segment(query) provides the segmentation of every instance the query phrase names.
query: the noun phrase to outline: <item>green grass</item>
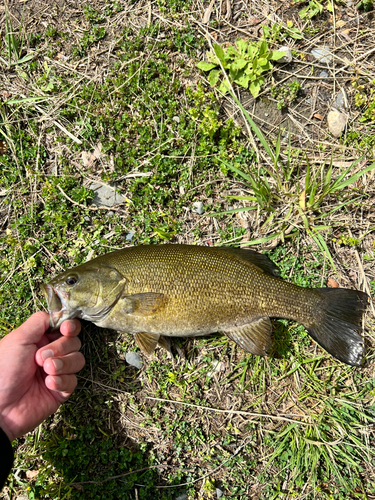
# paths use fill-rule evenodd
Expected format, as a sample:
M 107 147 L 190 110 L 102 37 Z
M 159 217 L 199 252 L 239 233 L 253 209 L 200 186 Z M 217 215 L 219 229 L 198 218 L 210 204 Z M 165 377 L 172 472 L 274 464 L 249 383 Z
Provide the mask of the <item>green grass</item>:
M 127 20 L 121 4 L 105 3 L 100 10 L 84 2 L 77 31 L 70 31 L 69 17 L 57 25 L 38 25 L 32 33 L 25 32 L 28 24 L 8 15 L 0 56 L 13 76 L 8 82 L 11 93 L 0 105 L 0 131 L 9 148 L 0 158 L 0 332 L 1 336 L 46 304 L 38 287 L 61 270 L 122 246 L 129 231 L 135 231 L 131 244 L 158 244 L 170 239 L 173 243 L 252 245 L 264 251 L 279 265 L 282 277 L 302 286 L 324 286 L 330 276 L 346 287 L 362 286 L 365 279 L 374 297 L 373 151 L 371 88 L 354 87 L 360 114 L 337 145 L 328 145 L 325 137 L 304 148 L 282 132 L 272 134 L 246 114 L 250 111 L 237 101 L 236 108 L 245 114 L 243 127 L 223 114 L 223 98 L 200 78 L 195 66 L 208 46 L 193 21 L 194 3 L 162 0 L 140 19 Z M 137 349 L 131 336 L 108 331 L 86 323 L 81 334 L 87 365 L 79 375 L 79 386 L 71 399 L 36 431 L 18 440 L 15 468 L 8 484 L 10 495 L 40 498 L 174 499 L 185 492 L 190 500 L 216 498 L 216 487 L 224 491 L 224 498 L 247 499 L 253 494 L 260 498 L 363 498 L 375 494 L 373 482 L 374 442 L 373 319 L 370 311 L 367 321 L 365 365 L 357 370 L 340 364 L 315 345 L 302 326 L 285 320 L 273 319 L 274 345 L 265 359 L 244 352 L 223 335 L 175 340 L 177 354 L 172 360 L 159 350 L 138 372 L 124 361 L 125 352 Z M 101 211 L 92 205 L 91 180 L 114 184 L 126 200 L 120 207 Z M 312 19 L 294 39 L 300 51 L 318 28 Z M 287 23 L 271 28 L 275 44 L 297 33 Z M 270 78 L 263 91 L 280 98 L 287 92 Z M 86 165 L 81 154 L 91 152 L 101 144 L 100 158 Z M 200 216 L 192 212 L 194 201 L 203 201 L 205 212 Z M 101 76 L 86 64 L 95 61 Z M 16 80 L 22 83 L 23 92 L 11 85 Z M 361 153 L 352 159 L 353 144 Z M 27 479 L 26 471 L 35 471 L 34 479 Z M 220 29 L 214 19 L 209 29 Z

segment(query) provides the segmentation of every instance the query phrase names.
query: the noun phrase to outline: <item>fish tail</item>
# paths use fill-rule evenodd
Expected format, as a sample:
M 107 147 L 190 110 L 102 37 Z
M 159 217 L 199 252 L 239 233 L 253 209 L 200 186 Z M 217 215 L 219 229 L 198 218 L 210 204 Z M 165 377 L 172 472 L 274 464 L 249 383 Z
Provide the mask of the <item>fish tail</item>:
M 369 303 L 369 299 L 368 295 L 360 291 L 336 288 L 322 288 L 313 290 L 320 295 L 322 301 L 321 306 L 321 310 L 312 324 L 306 326 L 309 333 L 316 342 L 335 358 L 349 365 L 358 366 L 361 364 L 364 347 L 363 339 L 358 332 L 362 330 L 362 317 Z

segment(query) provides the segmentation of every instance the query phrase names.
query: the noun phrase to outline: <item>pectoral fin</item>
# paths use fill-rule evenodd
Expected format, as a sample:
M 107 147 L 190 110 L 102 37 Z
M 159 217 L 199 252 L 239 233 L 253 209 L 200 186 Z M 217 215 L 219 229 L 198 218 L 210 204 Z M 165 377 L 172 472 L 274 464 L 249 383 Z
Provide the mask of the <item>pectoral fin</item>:
M 256 355 L 266 355 L 271 343 L 271 335 L 272 327 L 270 319 L 266 317 L 256 319 L 252 322 L 242 326 L 234 328 L 225 332 L 224 333 L 239 346 L 246 351 Z
M 152 355 L 159 341 L 160 335 L 158 334 L 141 333 L 137 333 L 136 335 L 135 333 L 135 341 L 137 345 L 145 355 Z
M 131 295 L 126 296 L 121 299 L 125 312 L 129 314 L 146 315 L 150 315 L 155 313 L 159 310 L 165 305 L 166 301 L 164 294 L 151 292 L 145 292 L 147 293 L 142 293 Z

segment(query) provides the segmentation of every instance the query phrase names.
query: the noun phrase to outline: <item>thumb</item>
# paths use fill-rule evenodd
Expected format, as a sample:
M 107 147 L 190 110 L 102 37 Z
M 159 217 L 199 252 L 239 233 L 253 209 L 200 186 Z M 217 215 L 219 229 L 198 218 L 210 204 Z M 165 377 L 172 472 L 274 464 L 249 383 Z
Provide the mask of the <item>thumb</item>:
M 49 327 L 49 316 L 46 312 L 39 311 L 31 316 L 30 318 L 19 327 L 9 334 L 9 336 L 12 336 L 12 341 L 24 345 L 36 344 L 41 341 L 43 336 Z

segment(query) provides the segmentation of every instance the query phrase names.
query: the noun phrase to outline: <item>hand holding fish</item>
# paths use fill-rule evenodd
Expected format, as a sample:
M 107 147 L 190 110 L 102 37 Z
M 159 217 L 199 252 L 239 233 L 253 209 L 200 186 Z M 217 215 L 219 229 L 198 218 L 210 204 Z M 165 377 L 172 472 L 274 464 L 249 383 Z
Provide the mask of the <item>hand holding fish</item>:
M 79 351 L 81 343 L 77 336 L 80 330 L 80 324 L 78 320 L 71 320 L 63 322 L 60 327 L 60 332 L 47 333 L 49 326 L 49 315 L 43 312 L 37 312 L 18 328 L 7 335 L 0 341 L 0 426 L 7 435 L 10 441 L 33 429 L 58 409 L 61 404 L 70 396 L 77 384 L 75 373 L 82 369 L 85 363 L 84 357 Z

